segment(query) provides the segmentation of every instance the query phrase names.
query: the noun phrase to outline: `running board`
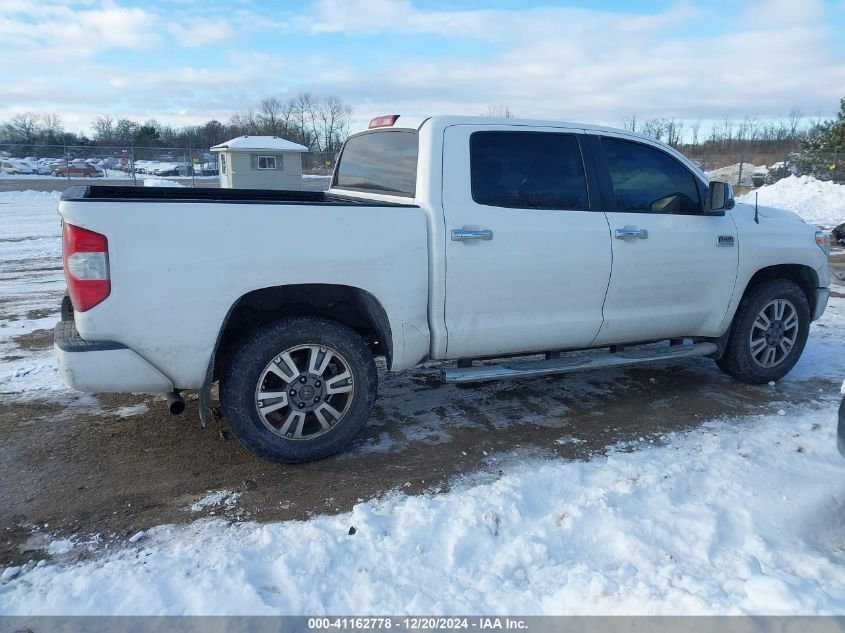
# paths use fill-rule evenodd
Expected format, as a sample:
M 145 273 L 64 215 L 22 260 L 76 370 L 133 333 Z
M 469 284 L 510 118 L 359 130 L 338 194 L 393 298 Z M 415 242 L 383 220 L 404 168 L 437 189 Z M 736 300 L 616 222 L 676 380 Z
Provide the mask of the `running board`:
M 457 383 L 490 381 L 505 378 L 528 376 L 539 376 L 577 371 L 585 369 L 593 369 L 624 366 L 667 360 L 705 356 L 716 353 L 718 349 L 716 344 L 709 342 L 698 343 L 655 348 L 624 349 L 613 353 L 579 353 L 561 357 L 535 361 L 522 361 L 465 367 L 451 367 L 443 369 L 443 379 L 447 382 Z

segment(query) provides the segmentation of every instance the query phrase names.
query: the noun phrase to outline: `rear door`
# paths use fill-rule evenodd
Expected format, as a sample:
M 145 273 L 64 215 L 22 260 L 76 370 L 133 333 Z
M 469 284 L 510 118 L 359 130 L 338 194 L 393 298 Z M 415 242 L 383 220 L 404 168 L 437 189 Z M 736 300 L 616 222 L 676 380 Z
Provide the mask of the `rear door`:
M 447 358 L 475 357 L 588 346 L 601 328 L 603 303 L 611 269 L 610 231 L 591 177 L 592 163 L 583 159 L 580 131 L 552 128 L 459 125 L 447 127 L 444 133 L 443 197 L 446 231 L 446 280 L 445 319 L 448 335 Z
M 703 212 L 706 193 L 705 184 L 682 162 L 659 146 L 624 137 L 603 134 L 591 136 L 599 175 L 604 178 L 608 219 L 612 235 L 613 269 L 603 313 L 604 323 L 595 344 L 611 344 L 690 336 L 716 336 L 733 294 L 738 264 L 737 231 L 730 214 L 708 215 Z

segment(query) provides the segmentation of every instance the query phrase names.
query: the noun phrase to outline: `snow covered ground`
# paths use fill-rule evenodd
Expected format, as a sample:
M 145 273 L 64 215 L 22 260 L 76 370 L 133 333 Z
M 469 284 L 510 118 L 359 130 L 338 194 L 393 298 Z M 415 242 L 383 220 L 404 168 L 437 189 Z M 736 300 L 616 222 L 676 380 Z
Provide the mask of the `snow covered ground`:
M 22 354 L 18 337 L 29 335 L 38 330 L 51 330 L 57 321 L 65 284 L 61 271 L 61 225 L 56 208 L 59 198 L 58 192 L 43 192 L 0 192 L 0 313 L 0 396 L 6 401 L 19 398 L 39 399 L 58 392 L 70 393 L 62 384 L 51 352 L 31 353 Z
M 813 326 L 807 350 L 793 372 L 778 386 L 807 394 L 800 404 L 783 403 L 746 416 L 708 420 L 689 429 L 614 446 L 586 461 L 537 459 L 518 451 L 499 456 L 495 470 L 455 482 L 448 493 L 435 490 L 413 497 L 396 490 L 378 499 L 362 499 L 350 513 L 281 523 L 261 524 L 207 516 L 186 526 L 163 526 L 128 536 L 123 547 L 105 553 L 87 536 L 56 539 L 47 549 L 53 560 L 0 570 L 0 614 L 230 614 L 405 613 L 566 614 L 845 613 L 845 462 L 834 449 L 837 396 L 830 385 L 845 376 L 845 300 L 834 296 L 823 320 Z M 63 289 L 56 193 L 0 193 L 0 397 L 4 402 L 57 400 L 71 406 L 97 406 L 96 398 L 72 393 L 60 383 L 50 351 L 23 352 L 19 338 L 53 327 Z M 187 514 L 238 507 L 238 493 L 219 489 L 185 508 Z M 435 408 L 423 395 L 410 395 L 422 409 Z M 561 442 L 574 441 L 561 429 Z
M 45 564 L 7 571 L 10 578 L 0 589 L 0 612 L 10 614 L 432 614 L 787 614 L 842 613 L 845 609 L 845 462 L 834 450 L 833 404 L 826 398 L 815 408 L 730 420 L 714 420 L 693 432 L 668 435 L 651 444 L 618 447 L 588 462 L 512 462 L 496 481 L 466 482 L 447 494 L 401 495 L 359 503 L 351 513 L 277 524 L 232 523 L 212 519 L 177 528 L 166 526 L 129 538 L 124 549 L 92 561 L 67 566 Z
M 798 213 L 806 222 L 828 228 L 833 228 L 845 222 L 845 186 L 828 181 L 821 181 L 809 176 L 789 176 L 771 185 L 764 186 L 737 198 L 739 202 L 754 204 L 756 193 L 759 204 L 787 209 Z

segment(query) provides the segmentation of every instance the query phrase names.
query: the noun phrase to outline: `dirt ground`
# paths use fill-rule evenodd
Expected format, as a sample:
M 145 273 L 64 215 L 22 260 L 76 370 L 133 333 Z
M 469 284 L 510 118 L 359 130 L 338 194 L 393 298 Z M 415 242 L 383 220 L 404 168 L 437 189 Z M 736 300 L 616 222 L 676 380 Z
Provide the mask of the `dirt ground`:
M 439 384 L 435 368 L 423 368 L 398 376 L 382 374 L 382 392 L 373 419 L 350 451 L 315 463 L 285 467 L 268 463 L 249 455 L 229 433 L 224 419 L 202 429 L 195 401 L 181 418 L 169 415 L 162 401 L 148 396 L 100 396 L 103 412 L 87 413 L 47 404 L 0 404 L 0 565 L 45 557 L 48 541 L 69 536 L 106 547 L 126 541 L 133 533 L 159 524 L 186 522 L 211 513 L 224 514 L 233 520 L 285 520 L 350 510 L 356 502 L 399 490 L 406 493 L 439 492 L 460 483 L 462 476 L 495 477 L 502 463 L 529 455 L 581 459 L 621 442 L 659 441 L 660 435 L 723 416 L 770 411 L 785 402 L 796 403 L 817 397 L 818 390 L 836 390 L 834 382 L 816 380 L 789 387 L 751 387 L 721 376 L 707 360 L 685 364 L 511 382 L 478 388 Z M 191 512 L 190 505 L 215 489 L 242 493 L 234 506 Z M 408 408 L 410 398 L 429 410 Z M 433 428 L 425 419 L 432 414 L 439 421 Z

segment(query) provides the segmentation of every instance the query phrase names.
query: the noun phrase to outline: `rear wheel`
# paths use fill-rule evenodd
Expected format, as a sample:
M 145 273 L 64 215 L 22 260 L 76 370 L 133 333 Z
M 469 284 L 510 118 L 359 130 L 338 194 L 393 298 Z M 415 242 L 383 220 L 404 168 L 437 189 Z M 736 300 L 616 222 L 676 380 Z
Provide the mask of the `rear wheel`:
M 724 372 L 738 379 L 751 384 L 759 384 L 780 379 L 788 373 L 799 359 L 807 340 L 810 321 L 810 307 L 806 295 L 795 283 L 787 280 L 772 280 L 757 286 L 743 299 L 734 318 L 724 355 L 717 363 Z
M 243 342 L 233 355 L 221 379 L 221 401 L 234 435 L 251 451 L 262 458 L 277 462 L 294 463 L 319 459 L 337 452 L 350 443 L 369 418 L 377 389 L 377 372 L 372 355 L 361 337 L 348 327 L 330 320 L 298 316 L 259 328 Z

